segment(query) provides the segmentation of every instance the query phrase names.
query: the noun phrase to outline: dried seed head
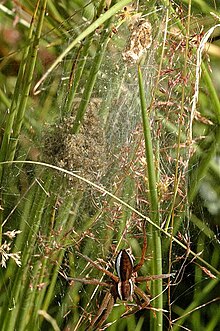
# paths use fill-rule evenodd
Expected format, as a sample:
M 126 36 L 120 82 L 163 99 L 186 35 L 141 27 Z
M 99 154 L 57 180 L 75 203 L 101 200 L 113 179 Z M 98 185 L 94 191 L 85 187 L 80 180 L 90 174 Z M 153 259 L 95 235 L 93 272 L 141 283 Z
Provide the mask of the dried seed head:
M 131 31 L 131 34 L 125 51 L 122 55 L 124 60 L 127 62 L 134 63 L 138 63 L 141 58 L 149 47 L 151 46 L 152 42 L 152 27 L 149 21 L 148 20 L 144 20 L 140 18 L 130 27 Z

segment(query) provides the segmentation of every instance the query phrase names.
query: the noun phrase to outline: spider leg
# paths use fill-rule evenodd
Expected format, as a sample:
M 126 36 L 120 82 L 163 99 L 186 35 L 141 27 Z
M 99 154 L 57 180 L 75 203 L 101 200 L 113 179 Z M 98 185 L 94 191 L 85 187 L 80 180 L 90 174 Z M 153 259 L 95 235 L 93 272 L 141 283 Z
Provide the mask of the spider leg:
M 139 302 L 140 306 L 139 304 L 139 310 L 146 309 L 151 309 L 153 312 L 154 317 L 156 317 L 154 309 L 150 303 L 150 295 L 146 295 L 146 293 L 140 289 L 140 288 L 136 286 L 135 290 L 135 294 L 137 294 L 137 299 L 136 298 L 134 299 L 139 301 L 136 302 Z M 144 302 L 142 304 L 141 301 L 139 299 L 139 297 L 143 299 Z M 136 309 L 135 313 L 137 311 Z
M 119 278 L 109 271 L 105 269 L 100 266 L 95 262 L 87 256 L 82 254 L 79 252 L 76 253 L 81 256 L 92 265 L 97 269 L 99 270 L 111 278 L 113 281 L 118 282 Z
M 124 313 L 121 317 L 127 317 L 134 314 L 139 311 L 143 309 L 149 309 L 151 308 L 150 301 L 150 296 L 146 294 L 141 289 L 136 286 L 134 286 L 134 292 L 133 297 L 136 304 L 133 308 Z M 141 300 L 142 298 L 142 302 Z
M 89 330 L 92 330 L 94 325 L 96 324 L 95 329 L 99 329 L 106 320 L 111 312 L 113 308 L 115 302 L 114 298 L 111 293 L 112 292 L 108 292 L 106 293 L 101 305 L 98 310 L 97 314 L 93 319 L 91 322 Z M 97 321 L 97 325 L 96 323 Z
M 142 266 L 144 264 L 147 247 L 147 243 L 146 230 L 146 221 L 144 221 L 143 224 L 143 238 L 144 242 L 143 240 L 142 254 L 141 259 L 137 265 L 133 267 L 133 272 L 137 272 Z
M 100 281 L 96 279 L 84 278 L 74 278 L 68 277 L 67 280 L 71 282 L 73 281 L 80 282 L 84 284 L 98 285 L 103 286 L 109 287 L 110 285 L 110 283 Z
M 165 274 L 157 275 L 145 276 L 141 276 L 135 277 L 135 282 L 139 283 L 141 282 L 154 280 L 168 278 L 174 275 L 175 274 L 170 273 L 172 274 Z
M 142 304 L 138 298 L 138 303 L 140 304 L 141 308 L 142 309 L 143 309 L 150 305 L 150 299 L 149 295 L 148 295 L 138 287 L 136 285 L 134 288 L 134 293 L 139 297 L 142 299 L 143 299 L 143 303 Z M 136 297 L 135 298 L 136 300 Z

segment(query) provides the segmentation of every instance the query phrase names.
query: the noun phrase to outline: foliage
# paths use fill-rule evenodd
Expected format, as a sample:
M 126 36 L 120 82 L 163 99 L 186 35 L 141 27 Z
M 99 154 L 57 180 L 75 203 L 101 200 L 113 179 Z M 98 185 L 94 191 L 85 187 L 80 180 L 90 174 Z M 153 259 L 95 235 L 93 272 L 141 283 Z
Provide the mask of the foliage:
M 72 282 L 71 278 L 87 277 L 107 281 L 100 271 L 90 265 L 82 255 L 88 256 L 104 268 L 113 271 L 115 258 L 119 249 L 131 247 L 134 257 L 140 259 L 143 242 L 143 223 L 146 219 L 148 247 L 146 261 L 139 272 L 140 276 L 172 272 L 173 277 L 138 285 L 151 295 L 151 306 L 125 318 L 119 318 L 126 310 L 124 303 L 118 301 L 106 322 L 109 330 L 217 330 L 220 320 L 218 315 L 219 263 L 220 168 L 219 163 L 220 120 L 219 83 L 219 4 L 214 1 L 131 1 L 127 0 L 113 1 L 64 1 L 41 0 L 31 2 L 5 1 L 0 5 L 0 49 L 1 59 L 0 102 L 0 182 L 1 259 L 0 276 L 1 299 L 0 304 L 0 322 L 2 330 L 85 330 L 101 303 L 106 290 L 103 286 Z

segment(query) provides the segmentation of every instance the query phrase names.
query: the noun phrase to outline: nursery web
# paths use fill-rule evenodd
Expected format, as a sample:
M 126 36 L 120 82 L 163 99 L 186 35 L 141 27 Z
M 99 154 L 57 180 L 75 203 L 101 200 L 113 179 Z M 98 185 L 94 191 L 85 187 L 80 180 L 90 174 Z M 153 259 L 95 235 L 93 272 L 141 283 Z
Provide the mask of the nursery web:
M 85 42 L 68 54 L 57 69 L 48 78 L 44 83 L 41 92 L 37 97 L 39 112 L 35 115 L 33 108 L 26 120 L 28 124 L 24 128 L 24 132 L 30 140 L 29 156 L 76 173 L 82 177 L 103 187 L 145 215 L 150 213 L 150 205 L 148 197 L 145 150 L 141 115 L 137 69 L 137 64 L 128 62 L 124 55 L 131 31 L 129 20 L 134 13 L 129 14 L 127 20 L 122 10 L 112 24 L 108 42 L 80 128 L 75 135 L 72 131 L 76 113 L 85 97 L 84 92 L 99 44 L 102 32 L 101 28 L 95 32 L 86 54 L 86 64 L 81 56 Z M 51 275 L 56 275 L 58 281 L 54 289 L 54 299 L 50 299 L 51 311 L 56 310 L 56 320 L 65 324 L 71 323 L 71 317 L 69 313 L 73 306 L 75 319 L 83 322 L 95 304 L 93 298 L 99 298 L 95 291 L 76 283 L 74 289 L 64 277 L 85 276 L 100 277 L 98 271 L 89 267 L 85 260 L 74 253 L 78 251 L 97 261 L 105 268 L 114 269 L 114 259 L 120 247 L 132 247 L 134 257 L 140 258 L 143 241 L 142 220 L 140 216 L 121 205 L 110 196 L 71 176 L 63 175 L 61 171 L 44 170 L 40 167 L 25 166 L 14 170 L 14 178 L 20 177 L 22 194 L 14 208 L 13 219 L 22 219 L 20 236 L 15 245 L 17 251 L 25 252 L 23 262 L 28 261 L 27 270 L 30 288 L 40 290 L 42 296 L 38 301 L 43 300 Z M 193 154 L 187 140 L 190 126 L 190 109 L 193 96 L 191 85 L 196 74 L 192 65 L 184 79 L 185 38 L 180 32 L 177 36 L 168 33 L 166 43 L 163 44 L 166 20 L 165 9 L 158 7 L 151 14 L 138 17 L 152 25 L 152 43 L 143 54 L 145 58 L 141 67 L 144 79 L 158 179 L 158 191 L 161 226 L 169 231 L 174 226 L 174 235 L 187 246 L 200 253 L 203 248 L 208 256 L 209 247 L 205 247 L 206 235 L 210 246 L 218 244 L 214 231 L 210 230 L 209 223 L 199 223 L 198 218 L 205 219 L 205 210 L 198 206 L 195 214 L 191 214 L 187 197 L 191 171 L 199 164 L 199 158 L 191 165 L 188 160 Z M 196 274 L 197 284 L 192 283 L 195 273 L 193 261 L 177 244 L 173 244 L 171 255 L 171 266 L 176 275 L 176 286 L 170 303 L 180 305 L 183 294 L 189 304 L 192 293 L 206 281 L 205 277 Z M 61 52 L 73 40 L 76 35 L 90 24 L 90 19 L 81 18 L 83 12 L 79 11 L 73 18 L 80 21 L 65 32 L 62 24 L 59 30 L 66 44 L 59 46 Z M 72 76 L 83 63 L 84 68 L 70 108 L 66 107 L 71 92 Z M 163 236 L 164 268 L 168 269 L 169 240 Z M 149 249 L 146 262 L 141 272 L 146 275 L 148 271 L 147 262 L 154 257 Z M 196 56 L 193 50 L 196 45 L 192 41 L 189 62 L 195 64 Z M 9 194 L 8 209 L 10 210 L 15 194 L 13 190 Z M 180 107 L 184 84 L 188 86 L 185 90 L 184 106 Z M 46 34 L 45 40 L 52 42 L 54 37 L 52 32 Z M 160 69 L 160 57 L 164 46 L 166 52 Z M 25 143 L 18 156 L 22 159 L 25 152 Z M 186 288 L 183 275 L 193 285 Z M 203 199 L 206 186 L 204 182 L 200 189 Z M 203 141 L 200 132 L 197 137 L 197 141 Z M 204 117 L 198 117 L 198 121 L 205 122 Z M 147 225 L 149 243 L 151 234 Z M 32 137 L 30 128 L 36 130 Z M 38 127 L 43 128 L 42 135 Z M 71 23 L 71 18 L 64 23 Z M 82 313 L 84 320 L 80 320 Z M 216 254 L 213 259 L 217 260 Z

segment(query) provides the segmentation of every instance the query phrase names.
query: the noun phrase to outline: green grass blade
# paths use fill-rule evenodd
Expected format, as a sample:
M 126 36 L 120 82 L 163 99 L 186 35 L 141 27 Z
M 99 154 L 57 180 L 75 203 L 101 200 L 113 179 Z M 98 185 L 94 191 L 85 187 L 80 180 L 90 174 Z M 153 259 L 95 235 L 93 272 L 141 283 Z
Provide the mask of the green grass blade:
M 138 67 L 138 76 L 140 96 L 143 128 L 144 137 L 145 145 L 145 150 L 147 165 L 148 180 L 148 184 L 150 204 L 151 218 L 154 223 L 160 226 L 160 220 L 158 206 L 157 183 L 157 178 L 152 141 L 150 121 L 148 116 L 146 99 L 145 95 L 144 84 L 140 67 Z M 153 316 L 152 320 L 151 329 L 156 331 L 163 330 L 163 316 L 162 311 L 163 307 L 162 284 L 162 280 L 157 280 L 152 286 L 151 292 L 153 297 L 157 297 L 152 303 L 154 308 L 156 308 L 159 310 L 156 315 L 156 317 Z M 162 274 L 162 264 L 161 245 L 161 241 L 160 232 L 152 228 L 151 227 L 152 235 L 152 250 L 154 253 L 154 257 L 152 261 L 152 270 L 153 274 Z

